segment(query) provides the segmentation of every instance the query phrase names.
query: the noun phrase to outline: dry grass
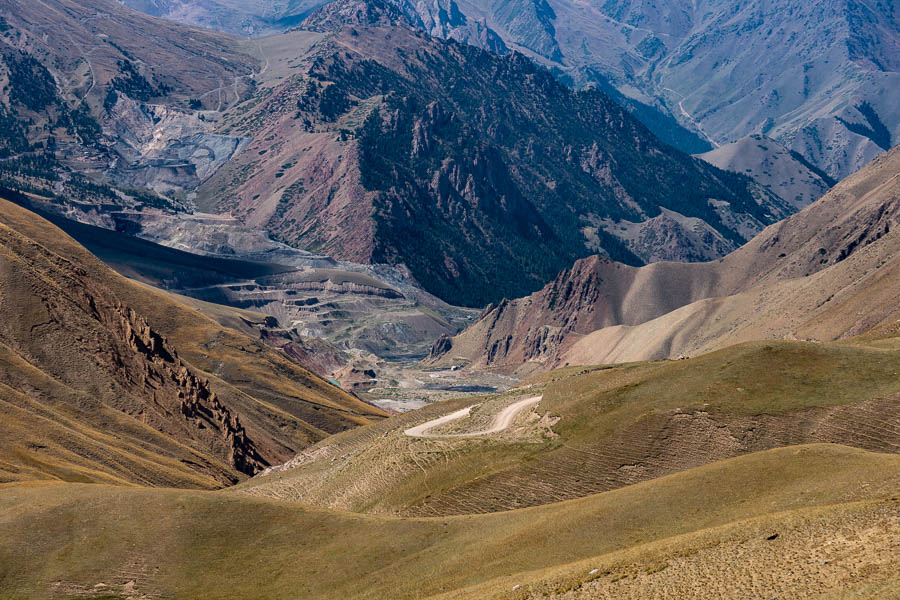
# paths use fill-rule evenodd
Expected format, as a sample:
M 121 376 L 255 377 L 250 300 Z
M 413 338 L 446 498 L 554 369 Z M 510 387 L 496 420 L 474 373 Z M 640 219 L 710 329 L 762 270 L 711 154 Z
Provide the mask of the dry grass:
M 819 514 L 830 520 L 835 542 L 864 529 L 859 522 L 892 533 L 897 516 L 900 457 L 829 445 L 814 445 L 767 451 L 709 465 L 629 487 L 573 501 L 511 512 L 435 519 L 403 519 L 350 514 L 234 494 L 88 485 L 0 485 L 0 597 L 30 598 L 73 595 L 102 583 L 120 596 L 125 583 L 133 580 L 136 593 L 176 598 L 421 598 L 483 584 L 489 587 L 469 597 L 509 596 L 512 581 L 531 584 L 556 577 L 552 585 L 578 585 L 571 577 L 590 562 L 566 571 L 573 562 L 599 556 L 603 565 L 640 565 L 647 577 L 664 577 L 679 556 L 688 558 L 715 543 L 731 544 L 740 539 L 752 547 L 776 530 L 784 534 L 781 550 L 805 552 L 787 532 Z M 882 569 L 859 566 L 854 584 L 879 584 L 886 577 Z M 881 499 L 883 504 L 826 508 L 809 514 L 811 508 Z M 888 552 L 881 534 L 867 537 L 874 552 Z M 793 576 L 786 569 L 774 579 L 788 581 Z
M 305 451 L 298 467 L 246 482 L 236 490 L 347 510 L 408 515 L 445 515 L 479 513 L 545 504 L 594 494 L 750 452 L 812 442 L 839 443 L 881 452 L 900 452 L 900 384 L 897 352 L 839 344 L 781 342 L 745 344 L 690 360 L 646 362 L 609 367 L 571 368 L 539 376 L 525 393 L 532 395 L 543 389 L 544 399 L 534 410 L 545 418 L 510 434 L 485 439 L 441 440 L 409 439 L 401 433 L 408 427 L 468 405 L 479 404 L 472 418 L 445 426 L 452 429 L 475 427 L 515 397 L 475 398 L 436 405 L 372 426 L 335 436 Z

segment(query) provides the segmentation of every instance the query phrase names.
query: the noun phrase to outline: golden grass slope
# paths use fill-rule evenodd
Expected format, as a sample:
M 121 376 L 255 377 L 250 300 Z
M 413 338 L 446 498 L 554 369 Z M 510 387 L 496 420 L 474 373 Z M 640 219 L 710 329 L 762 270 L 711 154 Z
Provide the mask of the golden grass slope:
M 3 234 L 0 301 L 4 322 L 0 347 L 4 444 L 0 448 L 0 472 L 5 481 L 37 478 L 213 488 L 244 476 L 239 465 L 228 464 L 235 440 L 245 433 L 265 464 L 282 462 L 306 446 L 328 435 L 384 416 L 383 412 L 339 390 L 265 345 L 198 313 L 165 294 L 132 282 L 114 273 L 53 225 L 21 207 L 0 200 L 0 230 Z M 210 402 L 206 409 L 225 416 L 206 415 L 206 425 L 189 424 L 178 412 L 176 394 L 195 392 Z M 167 383 L 179 369 L 183 360 L 193 387 L 177 389 Z M 158 351 L 151 352 L 129 338 L 133 329 Z M 224 428 L 221 439 L 211 435 L 210 428 Z M 215 394 L 223 409 L 217 408 L 208 392 Z M 245 431 L 228 438 L 224 430 Z M 152 341 L 161 333 L 168 341 Z
M 643 586 L 646 580 L 673 578 L 695 598 L 754 597 L 761 583 L 774 589 L 808 591 L 788 596 L 799 598 L 849 587 L 896 585 L 898 558 L 895 547 L 900 507 L 900 457 L 829 445 L 812 445 L 756 453 L 579 500 L 512 512 L 433 519 L 404 519 L 333 512 L 291 503 L 224 493 L 82 485 L 13 484 L 0 486 L 0 596 L 20 598 L 74 597 L 261 598 L 525 598 L 540 590 L 573 589 L 591 577 L 598 581 L 629 578 L 623 585 Z M 798 587 L 798 573 L 813 575 L 807 565 L 781 562 L 734 564 L 721 576 L 719 589 L 694 576 L 690 561 L 712 554 L 724 559 L 732 552 L 752 551 L 770 560 L 775 550 L 787 560 L 793 555 L 832 560 L 833 573 L 808 578 L 809 588 Z M 750 566 L 774 564 L 776 570 L 752 579 Z M 825 540 L 819 553 L 809 553 L 810 540 Z
M 534 381 L 534 387 L 500 397 L 463 399 L 432 406 L 333 437 L 304 451 L 280 472 L 254 478 L 236 487 L 236 492 L 293 500 L 344 510 L 419 516 L 483 513 L 563 501 L 621 487 L 746 453 L 796 444 L 819 442 L 838 443 L 881 452 L 900 453 L 900 356 L 896 348 L 790 342 L 754 343 L 737 346 L 689 360 L 645 362 L 614 366 L 562 369 Z M 406 428 L 476 403 L 471 417 L 453 424 L 477 430 L 481 412 L 490 416 L 517 398 L 534 395 L 542 390 L 544 399 L 506 434 L 480 439 L 414 439 L 402 434 Z

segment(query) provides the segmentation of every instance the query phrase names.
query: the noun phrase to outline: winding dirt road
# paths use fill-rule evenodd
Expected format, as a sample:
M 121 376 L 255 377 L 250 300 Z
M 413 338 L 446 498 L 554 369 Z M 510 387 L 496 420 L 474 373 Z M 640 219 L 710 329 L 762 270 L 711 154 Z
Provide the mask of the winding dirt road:
M 431 434 L 427 431 L 439 426 L 468 416 L 473 407 L 467 407 L 414 427 L 405 430 L 404 434 L 411 437 L 424 438 L 457 438 L 476 437 L 498 433 L 508 428 L 519 413 L 541 401 L 542 395 L 522 399 L 506 407 L 495 416 L 490 427 L 482 431 L 451 434 Z

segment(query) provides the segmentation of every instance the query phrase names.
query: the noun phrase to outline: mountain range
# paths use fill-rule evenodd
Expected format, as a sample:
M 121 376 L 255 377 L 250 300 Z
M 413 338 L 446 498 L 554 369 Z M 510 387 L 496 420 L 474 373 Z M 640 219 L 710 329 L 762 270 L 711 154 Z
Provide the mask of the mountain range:
M 501 56 L 467 45 L 428 37 L 407 25 L 391 5 L 373 3 L 361 14 L 352 2 L 331 4 L 307 18 L 306 26 L 326 33 L 299 30 L 250 42 L 141 16 L 110 0 L 98 0 L 96 20 L 82 5 L 47 0 L 38 8 L 16 4 L 7 21 L 5 44 L 32 62 L 31 71 L 16 70 L 24 84 L 46 83 L 47 104 L 28 107 L 12 95 L 9 110 L 36 123 L 25 133 L 31 149 L 7 162 L 8 186 L 58 197 L 57 210 L 102 225 L 115 210 L 141 215 L 146 205 L 179 211 L 198 209 L 227 214 L 283 243 L 344 261 L 401 265 L 425 290 L 453 304 L 476 306 L 532 291 L 574 260 L 598 251 L 633 265 L 661 259 L 694 260 L 719 257 L 794 209 L 791 203 L 744 176 L 722 171 L 665 145 L 622 107 L 598 90 L 573 92 L 521 54 Z M 42 47 L 33 41 L 52 9 L 69 20 L 52 20 L 60 38 L 78 39 L 79 57 L 60 45 Z M 134 29 L 151 35 L 162 29 L 155 52 L 169 52 L 165 65 L 150 67 L 149 48 L 125 32 Z M 132 218 L 133 234 L 142 232 L 141 218 Z M 63 109 L 72 125 L 61 131 Z M 61 179 L 55 174 L 61 167 L 72 173 Z M 149 187 L 154 194 L 128 192 Z M 77 80 L 59 74 L 81 72 Z M 175 44 L 177 35 L 191 43 Z
M 574 93 L 519 54 L 501 57 L 473 47 L 429 38 L 407 27 L 347 27 L 314 43 L 285 79 L 262 79 L 258 95 L 224 114 L 225 133 L 250 138 L 247 148 L 200 187 L 196 203 L 206 211 L 227 212 L 287 243 L 354 262 L 404 264 L 425 289 L 452 303 L 474 306 L 534 287 L 573 260 L 598 249 L 634 265 L 656 258 L 684 259 L 717 256 L 741 244 L 753 232 L 791 211 L 779 197 L 744 177 L 721 171 L 658 142 L 641 124 L 599 92 Z M 272 61 L 280 61 L 285 44 L 311 34 L 296 32 L 260 42 Z M 668 244 L 647 242 L 613 226 L 624 219 L 636 223 L 638 232 L 672 238 Z
M 768 228 L 738 250 L 717 261 L 689 264 L 659 262 L 637 269 L 600 257 L 581 260 L 534 295 L 486 307 L 480 319 L 454 339 L 442 338 L 436 343 L 431 360 L 523 368 L 544 368 L 569 364 L 672 358 L 704 352 L 742 341 L 771 338 L 835 340 L 861 334 L 875 327 L 893 323 L 897 315 L 892 300 L 896 262 L 900 152 L 896 148 L 841 183 L 804 210 Z
M 893 100 L 897 93 L 900 32 L 896 7 L 892 2 L 840 0 L 810 3 L 800 0 L 772 5 L 767 2 L 614 2 L 580 3 L 567 0 L 509 0 L 485 3 L 450 1 L 454 8 L 425 3 L 413 5 L 424 21 L 462 22 L 447 15 L 460 14 L 469 22 L 483 23 L 510 49 L 515 49 L 556 70 L 574 85 L 612 85 L 628 98 L 659 108 L 716 146 L 753 134 L 770 136 L 801 155 L 834 178 L 844 178 L 890 147 L 900 132 L 900 115 Z M 478 37 L 466 36 L 468 43 L 478 43 Z
M 585 600 L 629 598 L 895 599 L 900 588 L 900 306 L 900 146 L 896 146 L 897 3 L 874 0 L 573 3 L 569 0 L 333 0 L 0 0 L 0 598 L 272 598 Z
M 662 139 L 687 152 L 700 152 L 756 134 L 772 137 L 837 179 L 845 177 L 891 146 L 898 136 L 899 118 L 891 99 L 897 90 L 897 58 L 900 33 L 895 6 L 888 2 L 843 0 L 813 3 L 799 1 L 770 6 L 764 2 L 670 2 L 659 4 L 628 2 L 581 4 L 567 0 L 508 0 L 484 3 L 452 0 L 416 3 L 398 0 L 390 4 L 408 23 L 436 37 L 452 39 L 500 53 L 519 51 L 553 70 L 560 79 L 578 88 L 591 84 L 613 95 Z M 255 11 L 257 17 L 288 14 L 291 10 L 272 1 L 231 12 Z M 171 18 L 196 22 L 177 11 L 168 11 Z

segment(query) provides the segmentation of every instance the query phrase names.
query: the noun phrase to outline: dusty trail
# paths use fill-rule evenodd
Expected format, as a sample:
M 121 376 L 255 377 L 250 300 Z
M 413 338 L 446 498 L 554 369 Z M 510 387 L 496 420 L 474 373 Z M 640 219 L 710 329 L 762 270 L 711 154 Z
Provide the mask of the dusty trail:
M 706 132 L 701 123 L 694 118 L 684 107 L 684 103 L 687 98 L 688 97 L 668 87 L 662 87 L 663 90 L 670 92 L 680 97 L 680 100 L 678 104 L 679 109 L 683 117 L 689 121 L 716 149 L 722 146 L 716 141 Z
M 520 400 L 506 407 L 495 416 L 490 427 L 482 431 L 451 434 L 432 434 L 426 433 L 431 429 L 468 416 L 472 408 L 471 406 L 405 430 L 404 434 L 411 437 L 426 438 L 455 438 L 476 437 L 498 433 L 508 428 L 520 412 L 540 402 L 543 397 L 539 395 Z

